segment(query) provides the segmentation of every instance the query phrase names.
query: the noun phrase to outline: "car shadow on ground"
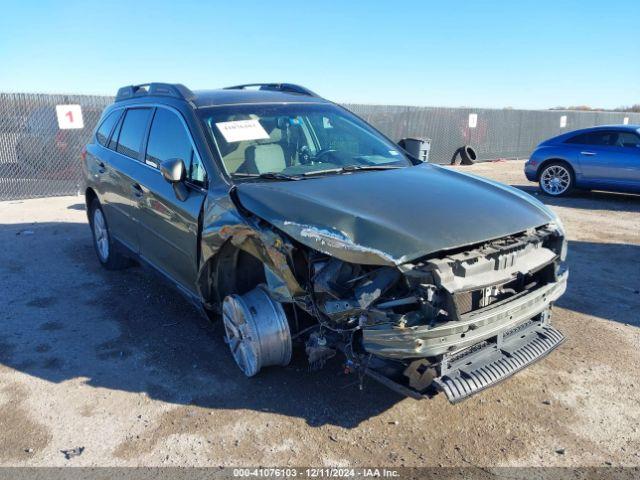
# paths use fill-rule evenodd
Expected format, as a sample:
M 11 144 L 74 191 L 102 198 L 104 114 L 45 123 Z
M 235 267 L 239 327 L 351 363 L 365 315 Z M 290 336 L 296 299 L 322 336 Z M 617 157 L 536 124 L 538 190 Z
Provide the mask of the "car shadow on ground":
M 115 272 L 106 271 L 100 267 L 94 253 L 88 225 L 79 223 L 41 223 L 0 226 L 0 266 L 1 316 L 5 319 L 0 326 L 0 362 L 13 369 L 55 383 L 81 378 L 93 387 L 145 393 L 150 398 L 176 404 L 235 410 L 248 409 L 302 418 L 311 426 L 330 424 L 350 428 L 385 411 L 404 398 L 368 378 L 364 379 L 364 389 L 359 389 L 359 378 L 354 374 L 346 375 L 338 358 L 333 359 L 321 371 L 309 372 L 305 355 L 298 347 L 290 366 L 266 368 L 253 378 L 246 378 L 236 366 L 223 339 L 221 326 L 205 319 L 175 290 L 148 270 L 137 267 Z
M 640 195 L 634 194 L 621 193 L 598 191 L 583 191 L 577 190 L 572 192 L 569 196 L 563 197 L 553 197 L 543 194 L 537 186 L 529 185 L 512 184 L 512 186 L 521 190 L 533 196 L 538 200 L 548 205 L 588 210 L 596 210 L 617 211 L 636 212 L 640 213 Z
M 84 203 L 77 203 L 68 206 L 67 209 L 72 210 L 85 211 L 86 209 L 86 204 Z
M 569 278 L 567 292 L 556 302 L 559 307 L 608 320 L 640 327 L 640 269 L 637 262 L 640 257 L 640 245 L 570 241 L 568 248 L 568 256 Z

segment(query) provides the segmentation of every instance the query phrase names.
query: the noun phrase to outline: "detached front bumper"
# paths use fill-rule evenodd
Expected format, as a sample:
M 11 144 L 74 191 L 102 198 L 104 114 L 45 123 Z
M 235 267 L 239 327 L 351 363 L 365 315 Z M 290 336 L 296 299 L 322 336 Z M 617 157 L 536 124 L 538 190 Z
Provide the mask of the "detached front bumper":
M 426 325 L 402 328 L 397 326 L 382 326 L 363 329 L 363 347 L 369 352 L 381 357 L 393 359 L 423 358 L 436 356 L 459 350 L 495 336 L 500 332 L 508 330 L 532 318 L 548 309 L 550 304 L 559 298 L 566 290 L 568 271 L 565 271 L 557 280 L 533 291 L 462 315 L 460 321 L 450 322 L 433 327 Z
M 368 329 L 363 331 L 364 346 L 375 349 L 377 355 L 396 362 L 402 359 L 406 362 L 416 358 L 404 372 L 423 369 L 423 376 L 431 375 L 429 388 L 412 388 L 411 383 L 387 376 L 373 369 L 366 371 L 370 376 L 402 394 L 415 398 L 429 397 L 438 391 L 444 392 L 451 403 L 455 403 L 505 379 L 547 355 L 564 341 L 564 335 L 549 324 L 551 304 L 561 296 L 566 289 L 568 275 L 567 270 L 557 277 L 557 281 L 530 292 L 463 315 L 460 321 L 433 327 L 424 326 L 402 329 Z M 439 360 L 427 367 L 421 367 L 419 362 L 428 357 Z

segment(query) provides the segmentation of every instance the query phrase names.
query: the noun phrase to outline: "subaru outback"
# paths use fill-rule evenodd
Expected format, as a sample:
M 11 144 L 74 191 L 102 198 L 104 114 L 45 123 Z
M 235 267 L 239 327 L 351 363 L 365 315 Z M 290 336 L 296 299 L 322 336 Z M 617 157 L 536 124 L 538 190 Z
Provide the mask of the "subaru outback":
M 305 350 L 311 368 L 321 368 L 333 356 L 343 357 L 345 370 L 369 376 L 405 395 L 421 399 L 443 391 L 451 402 L 459 401 L 523 369 L 558 346 L 565 337 L 549 323 L 552 305 L 565 291 L 568 273 L 565 263 L 567 244 L 559 217 L 530 196 L 510 187 L 415 159 L 353 113 L 294 84 L 257 84 L 194 92 L 181 85 L 154 83 L 120 88 L 114 103 L 105 109 L 91 141 L 83 152 L 87 210 L 98 260 L 107 269 L 124 268 L 134 260 L 155 269 L 211 319 L 222 318 L 225 340 L 238 367 L 249 377 L 269 366 L 289 364 L 294 344 Z

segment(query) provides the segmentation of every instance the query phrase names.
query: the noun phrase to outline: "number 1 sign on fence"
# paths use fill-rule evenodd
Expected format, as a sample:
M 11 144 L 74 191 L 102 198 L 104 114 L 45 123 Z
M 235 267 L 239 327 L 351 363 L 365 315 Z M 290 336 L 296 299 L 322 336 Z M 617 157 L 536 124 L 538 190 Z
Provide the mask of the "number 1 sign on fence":
M 56 111 L 58 124 L 60 129 L 81 129 L 84 127 L 82 113 L 80 105 L 56 105 Z

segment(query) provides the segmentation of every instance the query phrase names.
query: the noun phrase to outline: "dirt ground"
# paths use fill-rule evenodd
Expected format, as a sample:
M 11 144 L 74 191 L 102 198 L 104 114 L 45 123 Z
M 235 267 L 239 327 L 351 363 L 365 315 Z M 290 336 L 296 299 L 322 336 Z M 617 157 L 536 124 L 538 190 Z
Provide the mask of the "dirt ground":
M 404 398 L 368 380 L 361 392 L 354 377 L 343 374 L 338 361 L 319 372 L 308 373 L 305 359 L 299 351 L 289 367 L 267 369 L 254 379 L 245 379 L 235 366 L 222 339 L 221 327 L 207 323 L 173 290 L 143 268 L 109 273 L 100 267 L 94 253 L 81 197 L 52 198 L 0 203 L 0 465 L 149 466 L 257 466 L 569 466 L 640 465 L 640 197 L 605 193 L 583 193 L 564 199 L 539 198 L 559 213 L 569 234 L 570 288 L 554 310 L 553 321 L 568 340 L 549 356 L 505 382 L 453 406 L 443 396 L 421 401 Z M 458 168 L 515 185 L 536 196 L 536 188 L 524 179 L 521 162 L 512 161 Z M 82 453 L 66 459 L 62 451 L 82 447 Z M 423 208 L 447 208 L 425 204 Z

